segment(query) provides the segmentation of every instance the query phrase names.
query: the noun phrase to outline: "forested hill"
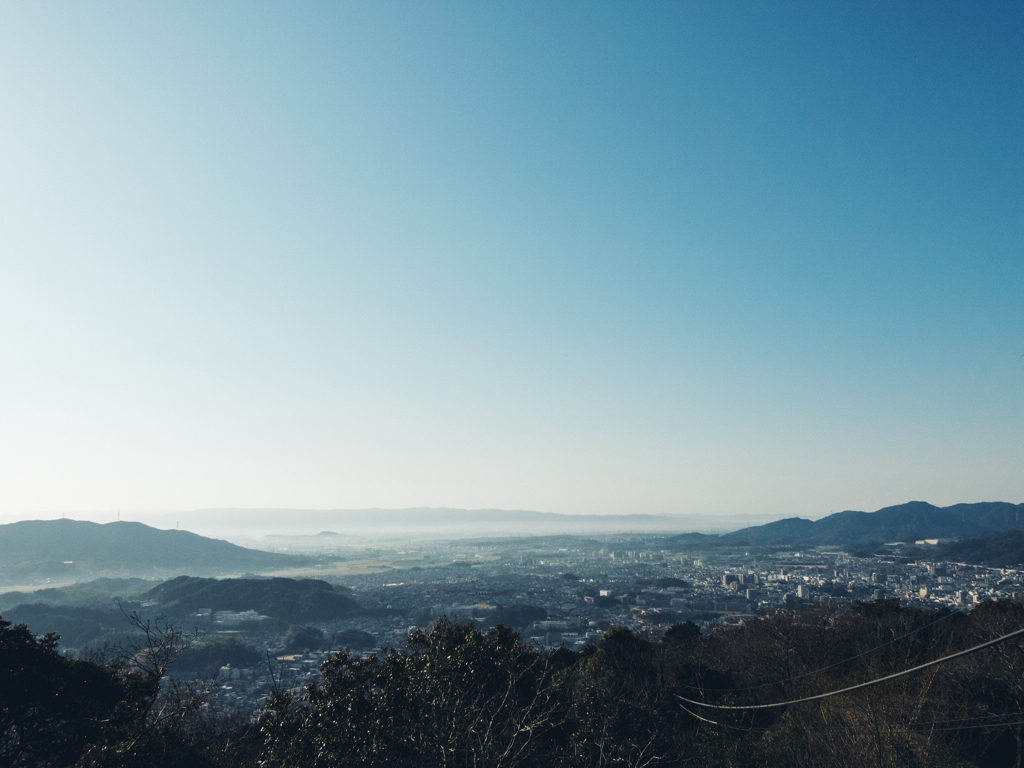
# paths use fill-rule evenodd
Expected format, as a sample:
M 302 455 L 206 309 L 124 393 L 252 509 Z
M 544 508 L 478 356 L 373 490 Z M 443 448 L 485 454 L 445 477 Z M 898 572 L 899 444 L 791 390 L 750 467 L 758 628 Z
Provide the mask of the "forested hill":
M 986 565 L 992 567 L 1018 567 L 1024 563 L 1024 532 L 1012 530 L 986 536 L 967 538 L 959 540 L 941 543 L 937 546 L 925 546 L 917 549 L 917 556 L 936 561 L 965 562 Z
M 872 513 L 857 511 L 843 511 L 815 521 L 793 518 L 744 529 L 722 536 L 720 540 L 725 544 L 761 546 L 794 546 L 851 545 L 900 541 L 912 541 L 930 538 L 958 538 L 991 534 L 1012 530 L 1024 530 L 1024 505 L 1001 502 L 985 502 L 938 507 L 926 502 L 914 501 L 884 508 Z
M 5 593 L 0 600 L 0 613 L 7 619 L 58 633 L 65 648 L 100 647 L 106 641 L 118 644 L 131 632 L 122 607 L 127 611 L 137 610 L 150 616 L 161 615 L 169 622 L 181 627 L 196 626 L 196 613 L 203 607 L 218 611 L 253 611 L 276 620 L 265 626 L 275 627 L 282 623 L 302 624 L 337 620 L 362 611 L 346 588 L 315 579 L 264 578 L 219 579 L 181 576 L 154 587 L 153 582 L 104 580 L 77 586 L 28 594 L 19 592 Z
M 260 579 L 220 579 L 180 576 L 157 586 L 140 596 L 143 600 L 158 604 L 167 615 L 190 614 L 202 608 L 209 608 L 215 611 L 252 611 L 291 622 L 330 621 L 360 610 L 358 604 L 345 594 L 348 590 L 317 579 L 294 579 L 282 578 Z
M 63 519 L 40 521 L 24 521 L 0 526 L 0 583 L 17 583 L 27 580 L 45 578 L 80 578 L 85 575 L 125 575 L 148 577 L 186 572 L 196 575 L 212 575 L 302 566 L 309 562 L 309 558 L 258 551 L 237 546 L 225 541 L 203 537 L 187 531 L 157 529 L 137 522 L 116 522 L 105 524 Z

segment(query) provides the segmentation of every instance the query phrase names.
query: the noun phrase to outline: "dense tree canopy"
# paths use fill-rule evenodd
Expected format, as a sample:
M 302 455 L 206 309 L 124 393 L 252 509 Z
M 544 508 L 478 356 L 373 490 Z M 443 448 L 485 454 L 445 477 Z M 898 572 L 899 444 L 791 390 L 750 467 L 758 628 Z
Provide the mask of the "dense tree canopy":
M 986 649 L 848 693 L 807 701 L 801 699 L 880 679 L 1024 628 L 1024 604 L 987 602 L 968 614 L 902 608 L 894 601 L 878 601 L 844 610 L 785 611 L 705 635 L 693 624 L 678 624 L 656 639 L 616 626 L 583 653 L 535 650 L 502 625 L 486 632 L 442 619 L 428 632 L 413 631 L 404 650 L 386 649 L 378 656 L 360 659 L 345 650 L 328 658 L 321 679 L 304 689 L 274 692 L 254 721 L 206 716 L 200 698 L 170 690 L 158 666 L 103 666 L 60 656 L 54 636 L 36 637 L 25 627 L 0 620 L 0 736 L 0 766 L 112 766 L 207 765 L 223 767 L 429 765 L 468 766 L 813 766 L 914 765 L 1021 766 L 1024 753 L 1024 648 L 1019 635 Z M 152 637 L 173 651 L 177 635 L 149 632 Z
M 86 745 L 101 738 L 104 729 L 101 723 L 109 718 L 130 693 L 123 680 L 112 670 L 87 662 L 66 659 L 57 652 L 57 638 L 53 633 L 37 639 L 24 624 L 15 626 L 9 621 L 0 618 L 0 766 L 33 765 L 56 765 L 73 763 Z
M 141 598 L 157 603 L 170 615 L 189 615 L 201 608 L 209 608 L 215 611 L 252 611 L 295 623 L 333 620 L 357 611 L 360 607 L 345 594 L 348 590 L 317 579 L 257 578 L 219 579 L 181 576 L 163 583 L 143 594 Z

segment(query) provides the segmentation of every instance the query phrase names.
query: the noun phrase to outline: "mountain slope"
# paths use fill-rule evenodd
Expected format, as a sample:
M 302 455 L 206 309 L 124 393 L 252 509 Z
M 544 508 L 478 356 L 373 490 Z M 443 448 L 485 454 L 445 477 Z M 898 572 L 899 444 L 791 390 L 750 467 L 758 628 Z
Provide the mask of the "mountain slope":
M 973 537 L 1015 530 L 1024 530 L 1024 505 L 1001 502 L 987 502 L 954 505 L 941 508 L 919 500 L 884 508 L 872 513 L 857 511 L 843 511 L 815 521 L 793 518 L 744 529 L 719 537 L 722 544 L 740 546 L 787 546 L 800 547 L 830 545 L 844 546 L 897 541 L 912 541 L 929 538 L 954 538 Z
M 917 556 L 930 560 L 976 563 L 994 567 L 1020 567 L 1024 560 L 1024 531 L 1012 530 L 975 538 L 968 538 L 932 546 L 926 545 L 915 550 Z
M 309 563 L 309 558 L 251 550 L 219 540 L 206 538 L 187 531 L 161 530 L 136 522 L 118 522 L 103 524 L 63 519 L 39 521 L 24 521 L 0 526 L 0 583 L 17 583 L 27 580 L 80 578 L 86 574 L 105 575 L 159 576 L 185 572 L 195 575 L 209 575 L 299 566 Z

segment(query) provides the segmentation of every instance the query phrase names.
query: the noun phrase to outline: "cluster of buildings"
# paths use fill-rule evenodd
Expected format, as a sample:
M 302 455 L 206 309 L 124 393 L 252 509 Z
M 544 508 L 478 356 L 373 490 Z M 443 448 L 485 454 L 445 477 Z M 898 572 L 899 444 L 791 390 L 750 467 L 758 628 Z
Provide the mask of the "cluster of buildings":
M 934 609 L 943 607 L 961 609 L 989 599 L 1024 599 L 1024 572 L 963 564 L 913 561 L 898 556 L 859 558 L 840 552 L 803 552 L 774 555 L 712 552 L 680 553 L 657 547 L 659 541 L 602 543 L 586 538 L 574 543 L 559 536 L 558 546 L 545 545 L 544 540 L 526 540 L 523 551 L 515 551 L 513 542 L 486 545 L 450 544 L 454 558 L 448 566 L 406 568 L 375 574 L 337 577 L 365 612 L 318 625 L 327 641 L 326 646 L 284 654 L 279 631 L 262 630 L 259 621 L 247 616 L 247 633 L 241 638 L 269 659 L 265 669 L 222 669 L 215 699 L 218 706 L 248 711 L 257 707 L 274 687 L 296 688 L 315 678 L 324 659 L 341 648 L 331 640 L 355 629 L 375 639 L 373 647 L 351 649 L 356 655 L 380 654 L 385 647 L 404 649 L 410 631 L 429 628 L 438 618 L 473 622 L 484 631 L 500 622 L 518 631 L 523 640 L 545 650 L 560 647 L 578 650 L 597 642 L 608 627 L 622 625 L 654 638 L 675 624 L 692 621 L 704 629 L 739 624 L 778 609 L 810 610 L 817 604 L 898 598 L 905 605 Z

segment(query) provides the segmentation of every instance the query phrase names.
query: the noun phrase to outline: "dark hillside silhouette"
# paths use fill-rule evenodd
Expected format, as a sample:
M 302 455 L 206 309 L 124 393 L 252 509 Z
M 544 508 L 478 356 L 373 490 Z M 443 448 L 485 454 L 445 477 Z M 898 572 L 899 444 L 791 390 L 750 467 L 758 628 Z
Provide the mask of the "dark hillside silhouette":
M 311 562 L 309 558 L 254 550 L 180 530 L 161 530 L 136 522 L 117 522 L 105 524 L 62 519 L 41 521 L 24 521 L 0 526 L 0 583 L 20 583 L 35 579 L 76 579 L 88 574 L 118 575 L 152 578 L 159 575 L 187 572 L 199 575 L 214 575 L 302 566 Z
M 926 502 L 914 501 L 881 509 L 875 512 L 847 511 L 836 513 L 815 521 L 799 518 L 790 518 L 740 530 L 715 538 L 687 533 L 669 540 L 679 546 L 784 547 L 800 548 L 819 546 L 871 547 L 886 542 L 912 542 L 925 539 L 977 537 L 1012 531 L 1024 531 L 1024 505 L 1001 502 L 986 502 L 956 505 L 940 508 Z
M 175 616 L 187 616 L 202 608 L 209 608 L 215 611 L 252 611 L 289 622 L 329 621 L 359 611 L 359 605 L 345 594 L 348 590 L 317 579 L 296 579 L 282 578 L 260 579 L 221 579 L 180 576 L 157 586 L 140 596 L 144 600 L 157 604 L 164 613 Z

